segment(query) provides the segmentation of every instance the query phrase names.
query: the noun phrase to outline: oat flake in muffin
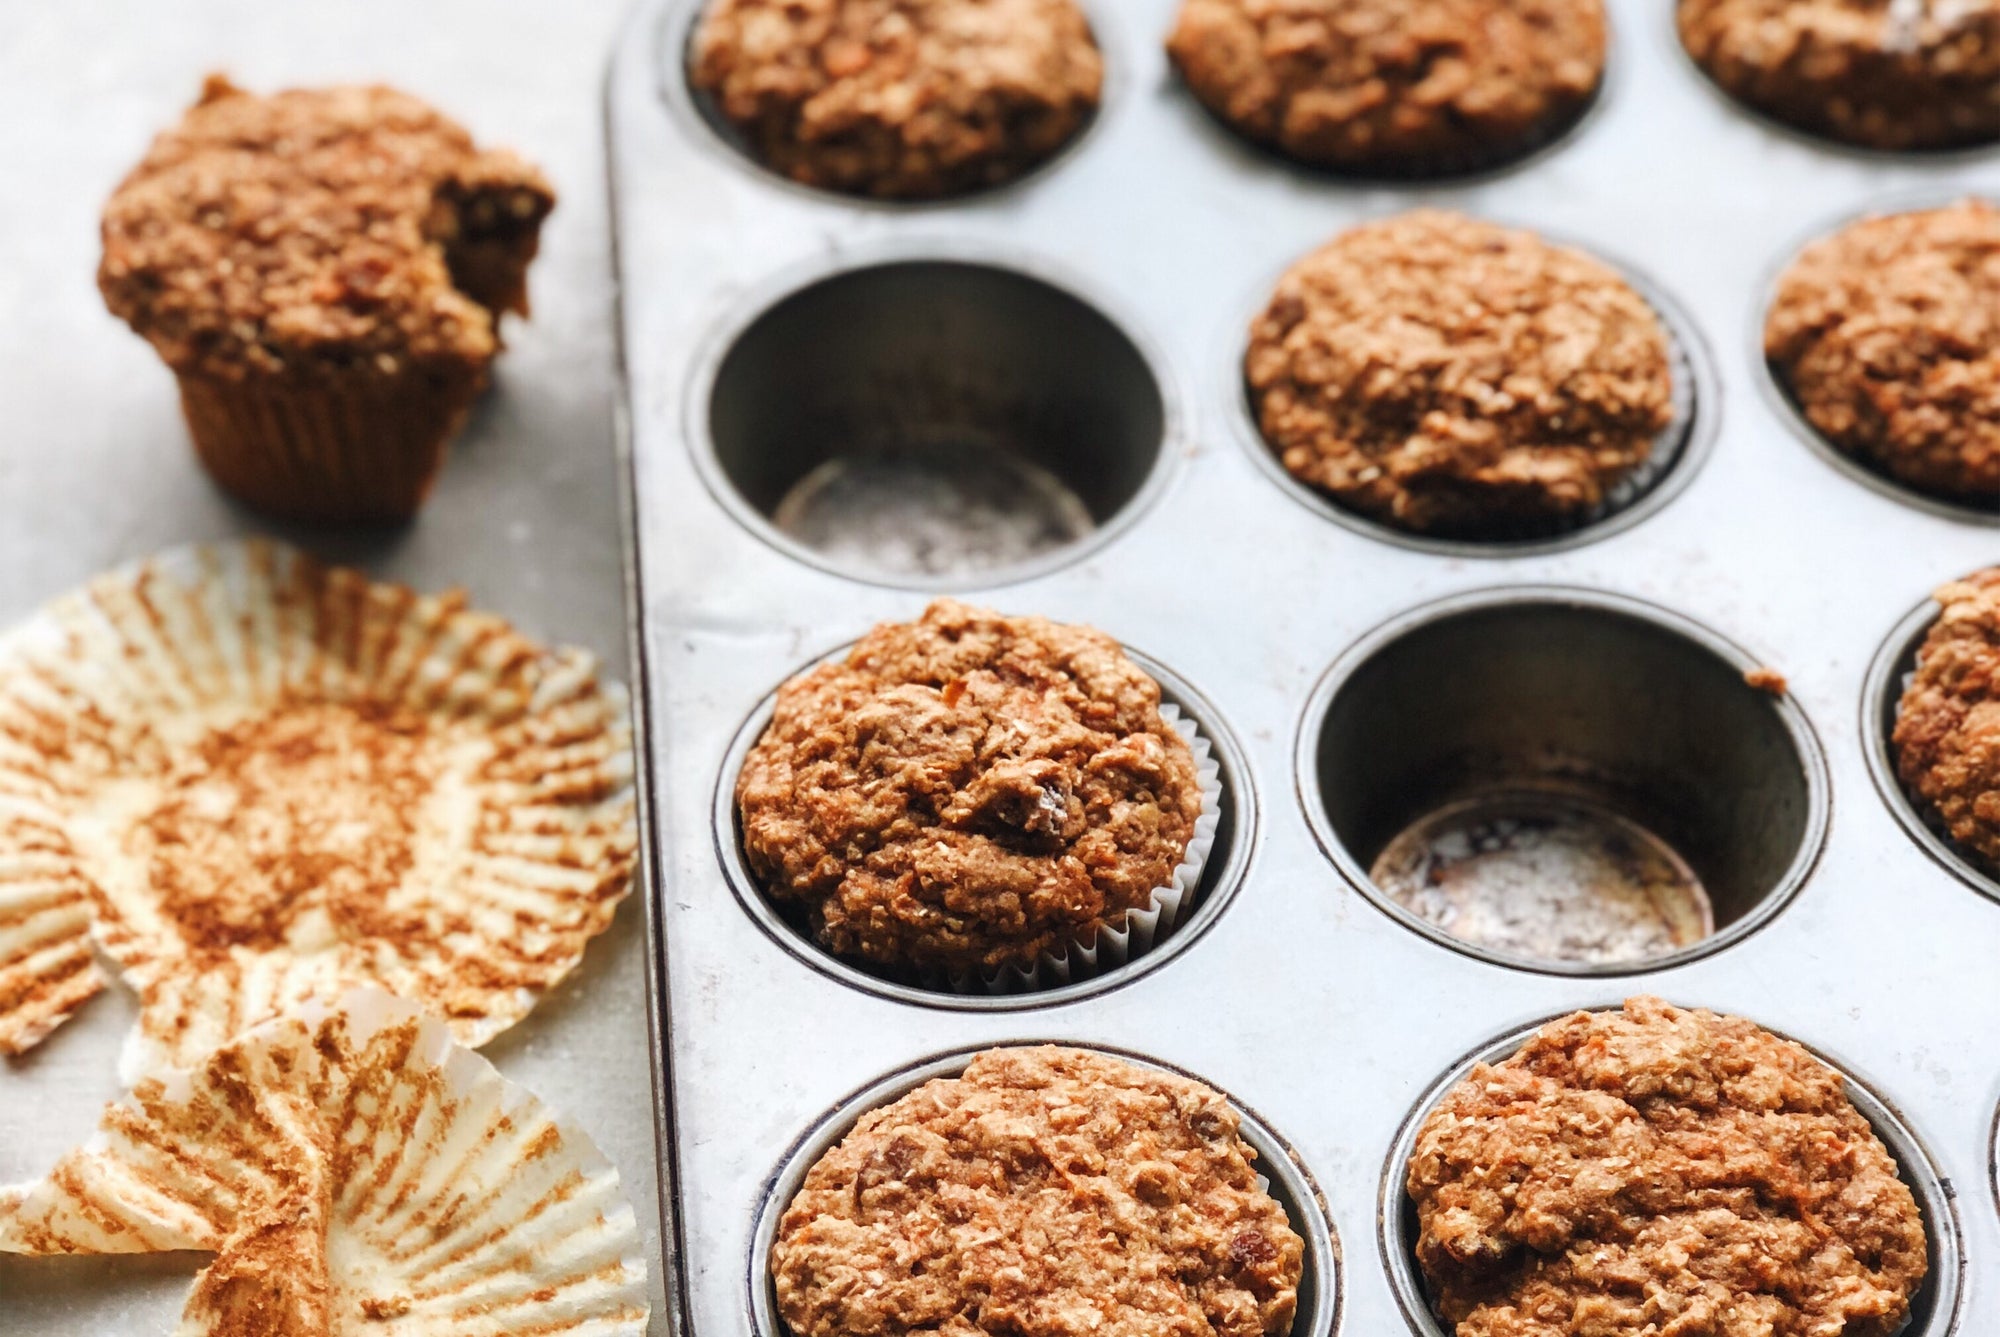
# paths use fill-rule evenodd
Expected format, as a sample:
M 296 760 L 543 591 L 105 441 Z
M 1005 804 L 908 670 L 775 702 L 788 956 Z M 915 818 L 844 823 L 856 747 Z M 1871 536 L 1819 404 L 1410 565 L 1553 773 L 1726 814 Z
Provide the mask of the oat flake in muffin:
M 1236 1114 L 1220 1094 L 1196 1082 L 1085 1051 L 1043 1047 L 990 1050 L 974 1058 L 961 1076 L 935 1080 L 869 1114 L 811 1168 L 779 1224 L 770 1264 L 780 1312 L 794 1337 L 1011 1334 L 1015 1337 L 1277 1337 L 1294 1321 L 1304 1247 L 1282 1208 L 1260 1184 Z
M 958 194 L 1010 181 L 1055 154 L 1083 128 L 1099 103 L 1104 67 L 1087 21 L 1073 0 L 711 0 L 694 37 L 690 76 L 695 87 L 713 96 L 717 111 L 743 135 L 751 151 L 773 169 L 806 185 L 855 194 L 912 200 Z
M 838 955 L 922 972 L 991 973 L 1008 966 L 1031 967 L 1040 955 L 1118 923 L 1174 878 L 1203 809 L 1196 767 L 1188 742 L 1161 716 L 1159 685 L 1102 632 L 1031 617 L 1008 617 L 940 600 L 917 621 L 876 627 L 845 657 L 796 677 L 780 689 L 772 722 L 744 762 L 736 787 L 744 852 L 768 895 L 805 916 L 817 940 Z
M 544 649 L 496 617 L 467 610 L 461 596 L 427 597 L 260 541 L 182 550 L 98 578 L 0 639 L 0 921 L 58 891 L 86 899 L 98 941 L 140 996 L 141 1016 L 127 1070 L 196 1055 L 309 997 L 328 998 L 353 985 L 379 984 L 443 1016 L 466 1044 L 480 1044 L 526 1014 L 537 995 L 567 975 L 630 888 L 636 842 L 625 697 L 583 652 Z M 56 1022 L 25 1001 L 41 1032 Z
M 1439 210 L 1421 210 L 1349 230 L 1290 268 L 1253 326 L 1244 370 L 1263 438 L 1292 475 L 1354 510 L 1406 530 L 1449 537 L 1509 537 L 1593 519 L 1617 486 L 1645 465 L 1673 416 L 1673 383 L 1666 335 L 1649 304 L 1611 269 L 1586 255 L 1516 231 Z
M 1902 1324 L 1928 1266 L 1923 1220 L 1889 1153 L 1846 1097 L 1840 1076 L 1801 1047 L 1741 1019 L 1639 997 L 1615 1011 L 1576 1013 L 1543 1026 L 1511 1058 L 1478 1066 L 1424 1119 L 1405 1181 L 1421 1226 L 1416 1251 L 1436 1306 L 1459 1337 L 1572 1337 L 1578 1333 L 1684 1333 L 1716 1337 L 1888 1337 Z
M 1534 150 L 1566 129 L 1586 109 L 1602 81 L 1608 36 L 1600 0 L 1184 0 L 1167 51 L 1200 102 L 1243 136 L 1309 164 L 1390 175 L 1421 175 L 1485 168 Z
M 2000 507 L 2000 210 L 1985 201 L 1969 200 L 1947 208 L 1866 218 L 1806 247 L 1784 272 L 1764 326 L 1765 351 L 1774 372 L 1811 426 L 1831 444 L 1907 485 L 1939 497 Z
M 1899 778 L 1956 843 L 1993 867 L 2000 867 L 2000 708 L 2000 568 L 1988 568 L 1941 587 L 1934 596 L 1941 610 L 1918 651 L 1916 668 L 1901 695 L 1892 736 Z

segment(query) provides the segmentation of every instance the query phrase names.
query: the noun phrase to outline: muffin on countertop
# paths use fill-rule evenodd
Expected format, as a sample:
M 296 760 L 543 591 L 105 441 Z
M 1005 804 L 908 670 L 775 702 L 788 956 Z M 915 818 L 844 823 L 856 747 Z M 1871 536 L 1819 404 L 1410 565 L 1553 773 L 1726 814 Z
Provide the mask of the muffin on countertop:
M 1190 745 L 1161 714 L 1159 685 L 1102 632 L 1031 617 L 1006 617 L 941 600 L 915 622 L 877 626 L 845 658 L 810 670 L 780 688 L 773 720 L 744 763 L 736 787 L 744 853 L 770 898 L 803 914 L 819 942 L 837 955 L 925 972 L 994 972 L 1009 966 L 1032 967 L 1040 955 L 1118 925 L 1173 880 L 1203 810 L 1200 783 Z
M 1681 41 L 1695 61 L 1723 91 L 1769 117 L 1813 134 L 1862 147 L 1896 151 L 1964 147 L 2000 140 L 2000 4 L 1993 0 L 1680 0 L 1677 16 Z
M 1220 1094 L 1194 1081 L 1086 1051 L 1047 1047 L 993 1049 L 974 1058 L 960 1077 L 938 1079 L 869 1114 L 813 1166 L 780 1222 L 770 1263 L 780 1312 L 794 1337 L 918 1337 L 923 1334 L 1017 1333 L 1056 1337 L 1275 1337 L 1294 1321 L 1305 1248 L 1281 1207 L 1257 1181 L 1254 1151 L 1240 1138 L 1238 1115 Z
M 1184 0 L 1167 51 L 1196 97 L 1235 132 L 1297 160 L 1336 169 L 1395 175 L 1437 174 L 1491 167 L 1544 145 L 1574 123 L 1594 98 L 1603 76 L 1608 38 L 1602 0 L 1271 0 Z
M 110 309 L 150 342 L 178 377 L 184 409 L 200 458 L 221 485 L 257 508 L 296 519 L 404 520 L 419 507 L 499 348 L 497 322 L 503 311 L 527 312 L 525 275 L 555 196 L 539 172 L 506 151 L 479 151 L 464 129 L 414 97 L 380 86 L 287 91 L 262 98 L 213 75 L 181 124 L 161 134 L 105 206 L 99 287 Z
M 1765 351 L 1774 372 L 1812 427 L 1831 444 L 1916 489 L 1941 497 L 2000 505 L 2000 210 L 1985 201 L 1969 200 L 1944 208 L 1867 218 L 1807 246 L 1785 271 L 1765 321 Z
M 1054 155 L 1084 128 L 1100 102 L 1104 65 L 1087 20 L 1073 0 L 712 0 L 694 36 L 690 75 L 694 87 L 713 96 L 717 112 L 744 137 L 751 152 L 774 170 L 808 186 L 880 198 L 925 199 L 961 194 L 1011 181 Z
M 1900 698 L 1892 738 L 1898 776 L 1958 844 L 1992 865 L 2000 865 L 2000 708 L 2000 568 L 1987 568 L 1939 588 L 1934 596 L 1942 610 L 1919 648 L 1916 666 Z
M 1668 339 L 1650 305 L 1613 270 L 1595 259 L 1523 232 L 1428 208 L 1355 228 L 1295 264 L 1281 279 L 1266 309 L 1253 324 L 1245 367 L 1255 415 L 1265 441 L 1292 475 L 1356 512 L 1413 532 L 1452 537 L 1487 537 L 1582 523 L 1603 509 L 1620 483 L 1641 471 L 1674 414 Z
M 1903 1322 L 1929 1266 L 1922 1217 L 1889 1152 L 1845 1095 L 1841 1077 L 1804 1049 L 1741 1019 L 1639 997 L 1615 1011 L 1576 1013 L 1547 1024 L 1503 1063 L 1478 1066 L 1445 1096 L 1420 1129 L 1405 1184 L 1421 1223 L 1416 1253 L 1439 1311 L 1460 1337 L 1565 1337 L 1580 1332 L 1682 1332 L 1731 1337 L 1889 1337 Z

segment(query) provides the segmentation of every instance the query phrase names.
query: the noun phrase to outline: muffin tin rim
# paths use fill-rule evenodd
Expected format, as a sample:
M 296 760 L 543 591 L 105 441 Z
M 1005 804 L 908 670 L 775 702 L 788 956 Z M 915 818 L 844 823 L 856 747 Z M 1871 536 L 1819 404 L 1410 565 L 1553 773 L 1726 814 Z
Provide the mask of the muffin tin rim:
M 1188 404 L 1164 345 L 1147 333 L 1128 308 L 1060 262 L 1016 246 L 936 233 L 879 239 L 783 266 L 753 287 L 735 294 L 725 313 L 699 336 L 685 381 L 682 434 L 697 473 L 710 497 L 739 527 L 784 558 L 837 579 L 862 586 L 942 596 L 1002 588 L 1031 581 L 1099 554 L 1131 532 L 1166 494 L 1189 449 L 1192 437 Z M 1149 375 L 1161 405 L 1161 428 L 1157 453 L 1137 491 L 1118 510 L 1081 538 L 1024 561 L 961 573 L 906 575 L 848 565 L 786 535 L 742 496 L 725 472 L 711 426 L 711 405 L 721 369 L 743 337 L 785 302 L 830 281 L 906 265 L 956 265 L 1032 282 L 1069 299 L 1107 323 L 1130 345 Z
M 1326 812 L 1318 776 L 1318 739 L 1333 700 L 1359 669 L 1385 649 L 1418 630 L 1467 613 L 1552 605 L 1633 618 L 1688 642 L 1732 668 L 1749 672 L 1767 662 L 1701 622 L 1658 603 L 1609 590 L 1570 584 L 1512 583 L 1465 589 L 1404 610 L 1376 624 L 1341 651 L 1317 679 L 1296 728 L 1293 767 L 1294 790 L 1320 852 L 1346 884 L 1398 925 L 1464 957 L 1513 971 L 1568 979 L 1631 980 L 1687 965 L 1736 947 L 1777 919 L 1805 889 L 1822 858 L 1831 824 L 1832 786 L 1830 764 L 1812 720 L 1790 691 L 1770 697 L 1793 744 L 1807 789 L 1807 817 L 1800 844 L 1776 885 L 1742 918 L 1684 949 L 1635 962 L 1575 963 L 1545 960 L 1497 951 L 1456 937 L 1394 902 L 1375 886 L 1367 870 L 1349 853 Z
M 712 803 L 712 842 L 721 873 L 742 910 L 770 940 L 805 967 L 846 986 L 889 1002 L 949 1012 L 995 1015 L 1021 1013 L 1075 1004 L 1137 983 L 1177 959 L 1210 931 L 1246 886 L 1259 841 L 1261 813 L 1255 778 L 1241 744 L 1213 702 L 1185 679 L 1150 656 L 1121 641 L 1122 651 L 1161 686 L 1163 703 L 1176 705 L 1194 721 L 1220 766 L 1223 813 L 1234 825 L 1226 844 L 1219 833 L 1197 886 L 1203 888 L 1194 906 L 1162 941 L 1120 966 L 1056 987 L 1018 993 L 955 993 L 881 978 L 858 964 L 839 957 L 798 930 L 773 906 L 743 854 L 734 789 L 745 759 L 770 723 L 778 691 L 800 674 L 845 656 L 859 642 L 857 637 L 802 663 L 761 697 L 732 735 L 717 772 Z
M 1346 1293 L 1345 1259 L 1329 1202 L 1297 1148 L 1255 1110 L 1224 1087 L 1168 1061 L 1131 1049 L 1087 1039 L 1020 1037 L 963 1045 L 912 1060 L 849 1091 L 795 1137 L 756 1189 L 744 1275 L 753 1337 L 793 1337 L 773 1304 L 769 1257 L 783 1216 L 813 1166 L 847 1134 L 861 1117 L 906 1095 L 930 1080 L 962 1074 L 973 1058 L 991 1050 L 1051 1045 L 1105 1055 L 1140 1067 L 1194 1081 L 1216 1092 L 1240 1118 L 1239 1135 L 1257 1154 L 1255 1166 L 1267 1181 L 1280 1182 L 1297 1209 L 1285 1211 L 1289 1222 L 1305 1243 L 1304 1259 L 1315 1284 L 1314 1313 L 1296 1315 L 1289 1337 L 1335 1337 L 1340 1331 Z
M 1717 360 L 1699 324 L 1668 288 L 1622 257 L 1568 235 L 1494 213 L 1421 200 L 1406 201 L 1335 232 L 1272 268 L 1234 320 L 1231 333 L 1233 356 L 1222 365 L 1218 401 L 1228 406 L 1230 434 L 1249 455 L 1253 465 L 1297 505 L 1364 538 L 1428 556 L 1499 561 L 1544 557 L 1612 539 L 1657 516 L 1691 487 L 1714 453 L 1721 432 L 1724 397 Z M 1249 336 L 1285 274 L 1311 254 L 1357 227 L 1386 222 L 1425 208 L 1439 209 L 1479 222 L 1529 234 L 1550 245 L 1572 250 L 1610 269 L 1644 301 L 1663 327 L 1671 373 L 1687 373 L 1687 407 L 1654 441 L 1675 436 L 1672 452 L 1650 485 L 1628 503 L 1597 518 L 1545 537 L 1516 540 L 1460 539 L 1405 530 L 1351 508 L 1290 474 L 1262 432 L 1245 369 Z
M 1842 1079 L 1843 1094 L 1870 1126 L 1891 1157 L 1923 1216 L 1930 1267 L 1917 1295 L 1930 1288 L 1933 1295 L 1931 1320 L 1920 1330 L 1903 1324 L 1894 1337 L 1954 1337 L 1965 1309 L 1962 1276 L 1969 1262 L 1955 1186 L 1940 1170 L 1929 1145 L 1898 1106 L 1879 1093 L 1876 1084 L 1829 1051 L 1739 1013 L 1719 1012 L 1751 1023 L 1774 1037 L 1796 1044 Z M 1420 1268 L 1408 1243 L 1415 1212 L 1405 1189 L 1408 1165 L 1422 1124 L 1449 1092 L 1479 1064 L 1495 1064 L 1513 1056 L 1543 1027 L 1580 1011 L 1596 1013 L 1621 1011 L 1624 1000 L 1581 1004 L 1523 1023 L 1466 1051 L 1418 1094 L 1390 1141 L 1380 1181 L 1376 1234 L 1381 1261 L 1397 1304 L 1415 1337 L 1451 1337 L 1431 1306 Z M 1691 1010 L 1704 1005 L 1668 1000 L 1673 1005 Z
M 1806 248 L 1869 219 L 1944 208 L 1961 201 L 1977 200 L 2000 209 L 2000 190 L 1990 188 L 1949 190 L 1933 187 L 1899 191 L 1844 209 L 1838 215 L 1817 219 L 1811 230 L 1794 238 L 1779 257 L 1767 264 L 1761 283 L 1753 290 L 1754 309 L 1747 323 L 1749 358 L 1760 395 L 1789 431 L 1823 462 L 1888 500 L 1938 518 L 1973 527 L 2000 528 L 2000 505 L 1985 510 L 1967 502 L 1927 493 L 1831 442 L 1812 424 L 1765 352 L 1764 328 L 1784 277 Z M 1993 148 L 2000 156 L 2000 141 Z

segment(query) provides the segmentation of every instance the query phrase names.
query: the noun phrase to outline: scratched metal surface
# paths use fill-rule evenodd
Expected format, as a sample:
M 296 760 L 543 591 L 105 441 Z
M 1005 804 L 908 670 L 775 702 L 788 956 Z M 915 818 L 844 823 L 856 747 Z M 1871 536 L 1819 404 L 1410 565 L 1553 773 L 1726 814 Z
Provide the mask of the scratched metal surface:
M 612 425 L 614 354 L 599 92 L 605 56 L 623 10 L 617 0 L 581 0 L 554 7 L 531 0 L 446 0 L 418 5 L 356 0 L 276 6 L 229 0 L 162 6 L 129 0 L 50 4 L 0 4 L 0 168 L 15 185 L 0 216 L 0 377 L 11 424 L 0 442 L 0 622 L 11 621 L 101 569 L 171 545 L 265 528 L 210 489 L 186 446 L 171 378 L 150 350 L 105 312 L 94 288 L 98 208 L 118 178 L 196 92 L 203 72 L 224 67 L 253 87 L 383 78 L 433 99 L 490 141 L 516 146 L 545 166 L 562 196 L 532 277 L 534 320 L 510 325 L 495 388 L 459 441 L 432 503 L 409 530 L 373 538 L 292 534 L 318 551 L 427 588 L 465 585 L 476 600 L 548 638 L 592 647 L 623 677 L 625 638 Z M 635 902 L 588 952 L 578 974 L 486 1052 L 504 1072 L 577 1117 L 617 1165 L 648 1237 L 658 1296 L 654 1113 L 649 1075 L 643 918 Z M 0 1065 L 0 1183 L 35 1176 L 93 1126 L 103 1102 L 117 1094 L 113 1059 L 134 1010 L 114 987 L 26 1060 Z M 198 1256 L 113 1260 L 0 1259 L 0 1333 L 141 1336 L 171 1332 Z

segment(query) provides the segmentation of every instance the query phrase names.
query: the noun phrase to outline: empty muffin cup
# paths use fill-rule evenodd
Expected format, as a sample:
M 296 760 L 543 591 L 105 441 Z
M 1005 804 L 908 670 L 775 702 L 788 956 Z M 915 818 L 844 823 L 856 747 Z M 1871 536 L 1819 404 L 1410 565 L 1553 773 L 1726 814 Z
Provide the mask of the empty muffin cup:
M 912 588 L 990 581 L 1033 574 L 1107 539 L 1138 510 L 1166 459 L 1171 412 L 1152 360 L 1117 323 L 1071 292 L 1023 272 L 968 261 L 914 258 L 843 271 L 794 290 L 753 317 L 728 344 L 693 400 L 707 412 L 692 434 L 719 499 L 752 529 L 797 558 L 860 579 Z
M 1757 661 L 1701 627 L 1637 601 L 1584 590 L 1527 587 L 1471 593 L 1407 614 L 1370 635 L 1336 662 L 1316 691 L 1299 744 L 1298 775 L 1307 814 L 1324 850 L 1348 880 L 1393 918 L 1436 941 L 1498 964 L 1559 973 L 1606 974 L 1661 967 L 1736 941 L 1778 913 L 1809 872 L 1825 833 L 1828 779 L 1818 744 L 1795 702 L 1745 681 Z

